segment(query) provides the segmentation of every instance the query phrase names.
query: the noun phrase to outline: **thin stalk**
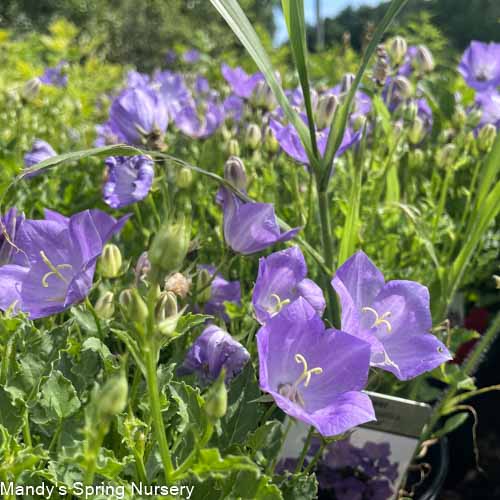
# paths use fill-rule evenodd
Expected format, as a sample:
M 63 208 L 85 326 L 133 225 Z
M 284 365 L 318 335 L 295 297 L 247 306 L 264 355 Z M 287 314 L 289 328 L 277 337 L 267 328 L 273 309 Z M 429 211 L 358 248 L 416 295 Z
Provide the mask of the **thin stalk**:
M 131 450 L 133 454 L 135 462 L 136 470 L 138 476 L 141 483 L 146 485 L 148 484 L 147 473 L 144 463 L 143 459 L 137 450 L 133 447 L 132 446 Z
M 32 447 L 32 441 L 30 428 L 29 421 L 29 413 L 27 408 L 23 415 L 23 430 L 22 428 L 24 441 L 27 447 Z
M 3 484 L 7 487 L 9 482 L 9 478 L 7 472 L 5 471 L 0 470 L 0 478 Z M 15 495 L 11 495 L 6 492 L 4 498 L 4 500 L 16 500 L 16 499 Z
M 304 445 L 300 456 L 296 467 L 295 472 L 296 474 L 300 472 L 302 469 L 305 459 L 305 458 L 310 447 L 311 442 L 314 431 L 314 427 L 310 426 Z
M 275 402 L 273 402 L 266 411 L 260 421 L 261 423 L 262 424 L 266 422 L 271 416 L 274 412 L 276 410 L 277 406 Z
M 308 465 L 304 471 L 305 474 L 308 474 L 312 472 L 312 471 L 323 454 L 325 448 L 327 444 L 326 441 L 322 441 L 320 447 L 314 456 L 312 460 Z
M 454 170 L 450 165 L 447 169 L 444 180 L 441 187 L 440 197 L 438 205 L 433 221 L 431 240 L 434 244 L 439 221 L 444 211 L 448 192 L 448 188 L 454 172 Z
M 6 384 L 10 365 L 10 361 L 12 356 L 14 344 L 14 336 L 12 336 L 8 339 L 3 356 L 1 361 L 0 376 L 0 385 L 4 386 Z
M 85 304 L 88 309 L 90 312 L 94 320 L 97 330 L 99 338 L 102 340 L 104 339 L 102 330 L 99 318 L 96 312 L 94 307 L 87 296 L 85 299 Z
M 276 456 L 280 456 L 285 442 L 293 421 L 290 417 L 286 417 L 288 421 L 286 425 L 285 431 L 282 438 L 279 451 Z M 271 462 L 268 467 L 266 471 L 267 474 L 271 476 L 273 475 L 275 467 L 276 467 L 278 460 L 277 458 Z

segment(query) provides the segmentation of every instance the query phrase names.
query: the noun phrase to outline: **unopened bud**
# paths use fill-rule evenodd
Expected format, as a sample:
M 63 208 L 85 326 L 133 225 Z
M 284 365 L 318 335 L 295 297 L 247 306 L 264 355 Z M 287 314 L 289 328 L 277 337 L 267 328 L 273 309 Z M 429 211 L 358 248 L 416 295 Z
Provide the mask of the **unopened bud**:
M 260 144 L 262 139 L 262 135 L 260 127 L 256 124 L 252 123 L 248 125 L 245 136 L 245 143 L 252 151 L 258 148 Z
M 383 86 L 385 83 L 389 75 L 390 67 L 388 60 L 387 53 L 383 47 L 379 46 L 377 49 L 377 59 L 373 68 L 373 77 L 376 82 L 379 86 Z
M 210 388 L 205 397 L 205 410 L 208 416 L 212 420 L 217 420 L 223 417 L 227 411 L 227 391 L 224 380 L 225 378 L 225 369 L 223 368 L 218 378 Z
M 177 315 L 178 311 L 176 295 L 172 292 L 163 292 L 158 299 L 155 308 L 155 315 L 157 322 L 162 322 L 169 318 Z
M 413 123 L 415 120 L 418 114 L 418 107 L 416 103 L 414 102 L 410 102 L 406 104 L 405 104 L 402 111 L 403 111 L 403 118 L 409 123 Z
M 388 47 L 388 51 L 391 57 L 392 62 L 396 65 L 399 65 L 403 60 L 407 52 L 407 44 L 406 39 L 400 36 L 395 36 L 397 37 L 392 38 L 390 42 Z
M 500 276 L 497 275 L 493 275 L 493 276 L 495 283 L 496 289 L 500 289 Z
M 202 268 L 198 275 L 197 282 L 197 287 L 198 299 L 201 303 L 205 303 L 210 299 L 211 295 L 211 285 L 212 277 L 209 271 L 205 268 Z
M 355 75 L 352 73 L 346 73 L 342 78 L 340 85 L 340 90 L 341 94 L 345 94 L 349 92 L 353 84 L 355 79 Z
M 25 100 L 30 101 L 34 99 L 39 93 L 42 84 L 41 80 L 37 77 L 35 77 L 27 82 L 24 86 L 22 92 L 22 96 Z
M 415 150 L 411 151 L 410 150 L 409 162 L 411 167 L 417 169 L 421 168 L 424 164 L 425 157 L 424 153 L 421 149 L 417 148 Z
M 436 164 L 439 166 L 444 168 L 452 166 L 456 159 L 457 153 L 457 149 L 455 145 L 451 143 L 449 143 L 437 151 L 436 156 Z
M 177 186 L 182 189 L 186 189 L 190 187 L 192 183 L 193 179 L 193 175 L 191 170 L 189 168 L 185 167 L 178 171 L 177 178 Z
M 468 113 L 467 118 L 467 125 L 473 128 L 477 127 L 481 121 L 483 113 L 481 109 L 475 108 Z
M 96 402 L 98 406 L 98 416 L 104 419 L 108 419 L 123 412 L 127 406 L 128 386 L 127 380 L 124 374 L 123 374 L 109 378 L 99 391 L 96 398 Z
M 177 272 L 168 277 L 165 281 L 165 290 L 172 292 L 180 298 L 185 299 L 189 293 L 191 285 L 191 281 L 181 273 Z
M 226 162 L 224 166 L 224 178 L 232 184 L 236 188 L 241 191 L 245 191 L 247 187 L 247 182 L 246 171 L 244 165 L 242 161 L 239 157 L 235 156 L 231 156 Z
M 94 306 L 96 314 L 99 318 L 105 320 L 110 319 L 113 315 L 115 310 L 114 301 L 114 295 L 112 292 L 108 291 L 101 295 Z
M 493 124 L 486 124 L 479 130 L 478 137 L 478 147 L 480 151 L 484 153 L 488 153 L 491 149 L 493 145 L 497 135 L 496 128 Z
M 412 86 L 409 80 L 404 76 L 396 76 L 392 81 L 393 88 L 395 93 L 400 97 L 404 99 L 409 98 L 412 94 Z
M 264 146 L 267 152 L 273 154 L 277 153 L 279 149 L 279 144 L 272 130 L 268 125 L 265 129 L 264 134 Z
M 333 95 L 323 95 L 319 100 L 316 109 L 316 124 L 319 129 L 323 129 L 330 125 L 334 115 L 335 111 L 338 106 L 339 102 L 337 96 Z
M 149 273 L 151 269 L 151 264 L 149 260 L 148 254 L 145 250 L 140 256 L 134 269 L 134 273 L 136 277 L 136 282 L 142 281 L 146 278 Z
M 239 142 L 235 139 L 230 139 L 227 145 L 227 153 L 231 156 L 239 156 L 240 154 L 240 149 Z
M 131 320 L 140 323 L 144 322 L 148 316 L 148 309 L 146 304 L 136 288 L 130 288 L 122 291 L 119 297 L 119 302 L 125 315 Z
M 415 64 L 417 69 L 421 72 L 430 72 L 434 69 L 435 65 L 434 59 L 429 49 L 424 45 L 419 45 L 416 52 L 415 59 Z
M 354 131 L 358 131 L 364 128 L 367 121 L 367 117 L 365 115 L 359 114 L 354 118 L 354 120 L 352 126 L 354 130 Z
M 408 136 L 410 142 L 415 145 L 421 142 L 425 134 L 425 129 L 423 120 L 417 116 L 414 120 L 409 131 Z
M 467 119 L 467 115 L 463 107 L 459 105 L 457 105 L 454 113 L 452 117 L 452 122 L 455 128 L 460 130 L 465 126 Z
M 273 109 L 276 105 L 276 101 L 271 89 L 267 83 L 263 81 L 259 81 L 254 90 L 252 100 L 255 105 L 262 108 L 269 110 Z
M 191 229 L 190 223 L 186 220 L 185 216 L 181 216 L 175 223 L 164 223 L 153 239 L 148 254 L 152 266 L 160 269 L 166 273 L 178 271 L 181 267 L 188 252 L 189 248 Z
M 112 244 L 106 244 L 102 250 L 102 254 L 100 258 L 100 271 L 102 276 L 106 278 L 114 278 L 120 275 L 120 271 L 122 266 L 122 256 L 120 250 L 116 245 Z

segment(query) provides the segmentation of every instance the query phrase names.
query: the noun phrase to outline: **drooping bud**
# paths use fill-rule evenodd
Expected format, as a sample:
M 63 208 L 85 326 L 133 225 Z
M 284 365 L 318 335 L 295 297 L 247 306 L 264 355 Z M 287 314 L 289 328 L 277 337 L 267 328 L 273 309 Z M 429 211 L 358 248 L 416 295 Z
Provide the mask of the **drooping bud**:
M 266 126 L 265 130 L 264 131 L 264 144 L 265 150 L 269 153 L 274 154 L 278 152 L 279 148 L 279 144 L 272 130 L 269 126 Z
M 209 418 L 214 421 L 223 417 L 227 411 L 227 389 L 224 382 L 226 370 L 223 368 L 217 379 L 208 391 L 205 397 L 205 410 Z
M 239 156 L 240 154 L 240 148 L 239 143 L 236 139 L 232 138 L 234 139 L 230 139 L 227 145 L 227 153 L 231 156 Z
M 169 273 L 177 271 L 181 268 L 189 249 L 191 226 L 183 214 L 175 223 L 168 222 L 162 225 L 153 239 L 148 253 L 149 259 L 153 267 L 160 269 L 165 273 Z
M 197 279 L 197 295 L 198 299 L 202 304 L 210 300 L 211 293 L 210 284 L 212 280 L 212 277 L 209 271 L 205 268 L 200 270 Z
M 408 136 L 410 142 L 415 145 L 421 142 L 425 134 L 425 129 L 423 120 L 417 116 L 412 123 L 409 131 Z
M 436 164 L 441 167 L 446 168 L 452 166 L 456 159 L 457 154 L 457 150 L 456 146 L 452 143 L 448 143 L 443 147 L 438 150 L 436 154 Z
M 239 157 L 235 156 L 231 156 L 226 162 L 224 166 L 224 178 L 232 184 L 236 188 L 241 191 L 245 191 L 247 187 L 247 182 L 246 171 L 244 165 L 242 161 Z
M 412 86 L 409 80 L 404 76 L 396 76 L 392 81 L 394 92 L 400 97 L 404 99 L 409 98 L 412 94 Z
M 185 299 L 189 293 L 191 285 L 191 281 L 181 273 L 177 272 L 167 277 L 165 281 L 165 290 L 172 292 L 180 298 Z
M 340 90 L 341 94 L 345 94 L 349 92 L 353 84 L 355 79 L 355 75 L 352 73 L 347 73 L 342 77 L 340 85 Z
M 184 167 L 178 171 L 177 176 L 177 186 L 182 189 L 186 189 L 190 187 L 192 183 L 193 179 L 193 175 L 191 170 L 186 167 Z
M 106 244 L 102 250 L 102 254 L 100 258 L 100 271 L 102 276 L 106 278 L 114 278 L 120 275 L 120 271 L 122 266 L 122 256 L 120 250 L 116 245 L 112 244 Z
M 423 73 L 430 72 L 434 69 L 435 65 L 434 59 L 429 49 L 424 45 L 419 45 L 416 52 L 415 59 L 415 65 L 418 70 Z
M 22 96 L 26 101 L 30 101 L 36 98 L 39 93 L 42 84 L 41 80 L 37 77 L 29 80 L 24 86 L 22 92 Z
M 149 315 L 147 306 L 136 288 L 130 288 L 122 291 L 119 297 L 119 302 L 125 315 L 131 320 L 140 323 L 144 322 Z
M 334 115 L 335 111 L 338 106 L 339 102 L 337 96 L 333 95 L 323 95 L 319 100 L 316 109 L 316 124 L 319 129 L 323 129 L 330 125 Z
M 252 150 L 257 149 L 261 143 L 262 135 L 260 127 L 256 123 L 252 123 L 248 125 L 245 136 L 245 144 Z
M 495 126 L 492 124 L 485 124 L 480 130 L 478 134 L 478 147 L 481 152 L 486 153 L 490 151 L 493 146 L 497 134 Z
M 127 404 L 128 388 L 127 380 L 123 372 L 119 375 L 110 377 L 98 392 L 96 399 L 98 417 L 105 419 L 109 419 L 121 413 L 125 410 Z
M 155 308 L 155 315 L 157 322 L 162 322 L 169 318 L 177 315 L 178 311 L 176 295 L 172 292 L 163 292 L 158 299 Z
M 388 47 L 388 51 L 391 57 L 392 62 L 396 65 L 399 65 L 403 60 L 407 52 L 407 44 L 406 39 L 400 36 L 395 36 L 397 37 L 392 38 L 390 42 Z
M 105 320 L 110 319 L 113 315 L 115 310 L 114 301 L 114 295 L 111 291 L 107 291 L 99 297 L 94 307 L 96 313 L 99 318 Z

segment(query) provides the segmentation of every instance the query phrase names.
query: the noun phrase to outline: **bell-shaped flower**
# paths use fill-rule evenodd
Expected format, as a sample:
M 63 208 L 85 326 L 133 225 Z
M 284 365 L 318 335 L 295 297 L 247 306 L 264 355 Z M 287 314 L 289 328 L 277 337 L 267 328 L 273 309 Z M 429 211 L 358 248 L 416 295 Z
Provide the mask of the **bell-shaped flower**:
M 226 370 L 226 382 L 228 382 L 241 371 L 250 358 L 248 351 L 228 333 L 214 325 L 209 325 L 195 341 L 188 351 L 184 361 L 178 370 L 178 375 L 186 375 L 196 373 L 203 383 L 212 382 L 218 378 L 223 368 Z
M 57 156 L 57 153 L 49 143 L 43 140 L 39 139 L 35 139 L 32 146 L 31 150 L 24 155 L 24 164 L 26 168 L 31 167 L 47 159 L 52 157 Z M 35 173 L 29 174 L 25 177 L 34 177 L 39 173 Z
M 468 86 L 473 88 L 478 91 L 483 91 L 489 89 L 495 89 L 500 83 L 500 43 L 486 43 L 478 41 L 472 41 L 469 46 L 465 51 L 458 67 L 458 70 L 463 77 Z
M 191 95 L 187 86 L 183 74 L 172 72 L 167 70 L 160 72 L 155 75 L 155 80 L 159 85 L 159 92 L 168 112 L 169 117 L 173 120 L 177 114 L 182 110 L 185 105 L 192 101 Z
M 416 282 L 404 280 L 394 280 L 386 283 L 382 274 L 362 251 L 358 251 L 339 268 L 331 284 L 339 296 L 342 310 L 341 323 L 343 330 L 364 340 L 371 344 L 371 365 L 389 371 L 401 380 L 411 379 L 442 364 L 452 358 L 445 345 L 430 333 L 432 325 L 430 310 L 428 288 Z
M 268 203 L 244 202 L 227 188 L 222 187 L 217 196 L 217 201 L 222 207 L 224 215 L 224 235 L 226 243 L 236 252 L 246 255 L 261 251 L 277 243 L 287 241 L 294 237 L 301 228 L 295 228 L 282 233 L 277 221 L 273 205 Z
M 11 263 L 13 256 L 20 252 L 15 243 L 16 237 L 24 220 L 24 215 L 19 213 L 14 206 L 7 211 L 5 215 L 0 215 L 0 266 L 1 266 Z
M 198 139 L 206 138 L 214 134 L 217 129 L 221 126 L 225 118 L 223 105 L 212 100 L 208 100 L 198 105 L 194 101 L 184 106 L 175 116 L 175 124 L 179 130 L 190 137 Z
M 127 143 L 137 145 L 141 145 L 147 137 L 152 134 L 161 136 L 166 130 L 168 123 L 167 109 L 160 95 L 153 89 L 146 87 L 136 87 L 123 90 L 113 102 L 110 109 L 110 129 L 119 135 L 120 139 Z
M 68 83 L 68 76 L 67 71 L 69 64 L 65 61 L 61 61 L 54 67 L 46 68 L 43 74 L 40 78 L 41 82 L 47 85 L 51 85 L 59 87 L 66 87 Z
M 263 325 L 279 312 L 284 306 L 300 297 L 308 301 L 318 314 L 322 315 L 326 305 L 322 290 L 319 286 L 307 277 L 307 265 L 299 247 L 295 246 L 282 251 L 276 252 L 267 257 L 259 258 L 259 265 L 258 274 L 253 293 L 252 300 L 255 313 L 258 321 Z
M 97 260 L 106 241 L 122 227 L 129 216 L 122 217 L 119 221 L 99 210 L 86 210 L 67 218 L 55 212 L 47 211 L 45 220 L 25 220 L 16 235 L 15 242 L 16 246 L 26 259 L 22 266 L 16 263 L 0 266 L 0 309 L 5 310 L 12 308 L 16 311 L 21 311 L 29 315 L 31 319 L 41 318 L 58 313 L 83 300 L 90 291 Z
M 249 98 L 252 94 L 258 82 L 264 81 L 264 77 L 260 72 L 249 75 L 240 67 L 232 68 L 223 63 L 221 67 L 221 71 L 224 78 L 231 88 L 232 92 L 236 95 L 242 98 Z
M 144 199 L 150 191 L 153 182 L 154 174 L 154 165 L 153 161 L 149 156 L 137 155 L 138 156 L 123 157 L 123 156 L 107 158 L 105 162 L 106 168 L 106 179 L 103 189 L 104 202 L 113 208 L 120 208 Z
M 498 129 L 500 129 L 500 93 L 493 89 L 478 93 L 476 93 L 475 102 L 477 106 L 481 111 L 480 125 L 492 124 Z
M 281 409 L 289 415 L 315 427 L 322 436 L 335 436 L 343 433 L 356 426 L 375 419 L 374 411 L 370 398 L 362 391 L 366 384 L 369 367 L 370 351 L 369 344 L 346 333 L 333 329 L 326 329 L 321 319 L 313 308 L 304 298 L 300 297 L 267 322 L 259 331 L 257 335 L 261 389 L 270 394 Z

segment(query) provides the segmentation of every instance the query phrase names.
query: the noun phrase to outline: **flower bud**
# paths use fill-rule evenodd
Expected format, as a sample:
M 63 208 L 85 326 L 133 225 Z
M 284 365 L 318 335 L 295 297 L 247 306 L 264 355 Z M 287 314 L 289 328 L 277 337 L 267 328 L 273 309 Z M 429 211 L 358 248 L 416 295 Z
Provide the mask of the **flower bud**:
M 136 288 L 130 288 L 122 291 L 119 297 L 119 302 L 126 316 L 131 320 L 140 323 L 144 322 L 148 316 L 148 309 L 146 304 Z
M 422 141 L 425 134 L 424 122 L 420 117 L 416 116 L 413 122 L 409 131 L 408 136 L 410 142 L 415 145 Z
M 474 128 L 478 126 L 482 118 L 483 113 L 481 109 L 475 108 L 468 113 L 467 118 L 467 125 L 471 127 L 472 128 Z
M 355 79 L 355 75 L 352 73 L 346 73 L 342 78 L 340 85 L 340 90 L 341 94 L 345 94 L 349 92 L 353 84 Z
M 256 124 L 252 123 L 248 125 L 245 136 L 245 144 L 252 150 L 257 149 L 261 142 L 262 137 L 261 128 Z
M 418 107 L 416 103 L 414 102 L 409 102 L 403 106 L 402 113 L 404 120 L 409 123 L 413 123 L 415 120 L 418 114 Z
M 452 122 L 455 128 L 460 130 L 465 126 L 467 119 L 467 115 L 463 107 L 459 105 L 457 105 L 454 113 L 452 117 Z
M 112 244 L 106 244 L 102 250 L 102 254 L 100 260 L 100 271 L 102 276 L 106 278 L 114 278 L 119 276 L 122 265 L 122 256 L 120 250 L 116 245 Z
M 390 42 L 388 47 L 388 51 L 391 57 L 392 62 L 396 65 L 399 65 L 403 60 L 407 52 L 407 44 L 406 39 L 400 36 L 395 36 Z
M 97 395 L 96 400 L 98 407 L 98 416 L 104 419 L 108 419 L 123 412 L 127 406 L 128 384 L 125 376 L 122 372 L 122 374 L 109 378 L 99 391 Z
M 158 299 L 155 308 L 155 315 L 157 322 L 161 322 L 165 320 L 178 314 L 177 300 L 176 295 L 172 292 L 163 292 Z
M 212 280 L 212 276 L 207 269 L 203 268 L 198 274 L 197 283 L 198 300 L 203 303 L 207 302 L 210 298 L 211 294 L 211 289 L 210 284 Z
M 388 60 L 387 50 L 380 44 L 377 48 L 377 57 L 376 62 L 373 68 L 373 77 L 377 84 L 381 86 L 385 84 L 386 80 L 389 75 L 390 67 Z
M 490 151 L 493 146 L 497 134 L 495 126 L 492 124 L 485 124 L 480 130 L 478 134 L 478 147 L 481 152 L 486 153 Z
M 330 125 L 334 115 L 335 111 L 338 106 L 339 102 L 337 96 L 333 95 L 323 95 L 319 100 L 316 109 L 316 124 L 319 129 L 323 129 Z
M 138 260 L 134 269 L 134 273 L 136 277 L 136 282 L 142 281 L 146 278 L 149 273 L 151 269 L 151 263 L 150 263 L 147 251 L 144 251 L 140 256 Z
M 352 125 L 353 128 L 356 132 L 364 128 L 367 121 L 367 117 L 364 115 L 360 114 L 355 117 L 355 118 Z
M 179 220 L 173 223 L 168 222 L 162 225 L 158 232 L 153 239 L 148 254 L 152 266 L 158 268 L 167 273 L 178 271 L 181 267 L 188 252 L 190 240 L 191 227 L 183 215 Z
M 205 410 L 208 416 L 212 420 L 217 420 L 223 417 L 227 411 L 227 391 L 224 380 L 225 378 L 225 369 L 223 368 L 218 378 L 210 388 L 205 397 Z
M 30 101 L 36 98 L 39 93 L 42 84 L 41 80 L 37 77 L 29 80 L 24 86 L 22 92 L 22 96 L 26 101 Z
M 240 149 L 239 142 L 235 139 L 230 139 L 227 146 L 227 153 L 231 156 L 239 156 L 240 154 Z
M 180 298 L 185 299 L 189 293 L 191 285 L 191 281 L 181 273 L 177 272 L 168 277 L 165 281 L 165 285 L 164 287 L 166 291 L 172 292 Z
M 114 294 L 108 290 L 107 292 L 100 296 L 95 305 L 95 312 L 99 318 L 105 320 L 110 319 L 113 315 L 115 310 L 114 301 Z
M 437 151 L 436 158 L 436 164 L 439 166 L 444 168 L 452 166 L 456 159 L 457 153 L 457 149 L 455 145 L 451 143 L 449 143 Z
M 190 187 L 192 183 L 193 177 L 192 171 L 189 168 L 185 167 L 181 169 L 180 169 L 177 174 L 177 186 L 182 189 L 186 189 Z
M 279 149 L 279 144 L 272 130 L 269 126 L 266 126 L 265 130 L 264 131 L 264 146 L 267 152 L 273 154 L 277 153 Z
M 417 148 L 415 150 L 411 151 L 410 150 L 409 161 L 411 167 L 417 169 L 421 168 L 424 164 L 425 157 L 424 153 L 421 149 Z
M 276 105 L 276 101 L 273 94 L 271 89 L 267 83 L 263 81 L 259 81 L 255 87 L 252 100 L 257 107 L 261 107 L 269 110 L 273 109 Z
M 493 276 L 495 283 L 496 289 L 500 289 L 500 276 L 497 275 L 493 275 Z
M 409 98 L 412 94 L 412 86 L 409 80 L 404 76 L 396 76 L 392 81 L 394 92 L 400 97 L 404 99 Z
M 424 45 L 419 45 L 416 52 L 415 59 L 415 65 L 417 69 L 421 72 L 430 72 L 434 69 L 435 65 L 434 59 L 429 49 Z
M 247 187 L 247 182 L 246 171 L 244 165 L 242 161 L 239 157 L 235 156 L 231 156 L 226 162 L 224 166 L 224 178 L 232 184 L 236 188 L 241 191 L 245 191 Z

